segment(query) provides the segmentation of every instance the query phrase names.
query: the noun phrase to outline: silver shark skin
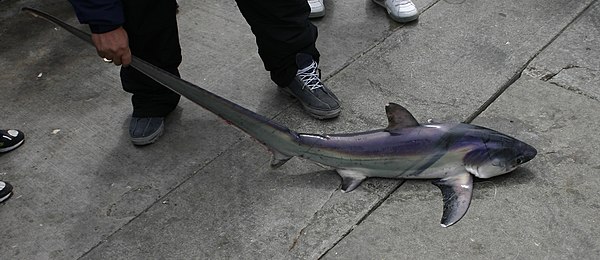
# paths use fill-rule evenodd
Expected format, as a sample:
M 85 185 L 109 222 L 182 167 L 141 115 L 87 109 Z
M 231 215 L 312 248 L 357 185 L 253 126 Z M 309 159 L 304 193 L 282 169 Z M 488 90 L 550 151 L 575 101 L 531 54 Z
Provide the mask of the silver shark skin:
M 470 204 L 473 186 L 473 177 L 488 178 L 510 172 L 520 165 L 534 158 L 537 152 L 533 147 L 516 139 L 493 130 L 469 124 L 432 124 L 420 125 L 406 109 L 392 102 L 385 107 L 389 123 L 388 128 L 358 133 L 325 135 L 298 133 L 263 116 L 255 113 L 184 80 L 173 76 L 134 56 L 130 65 L 160 83 L 226 120 L 242 130 L 267 147 L 273 154 L 271 167 L 278 167 L 294 156 L 299 157 L 332 167 L 338 172 L 342 179 L 342 191 L 348 192 L 358 187 L 365 178 L 374 177 L 409 179 L 436 179 L 433 183 L 442 191 L 444 206 L 441 224 L 444 228 L 454 224 L 464 216 Z M 89 35 L 43 12 L 29 8 L 22 8 L 27 12 L 46 19 L 60 26 L 87 42 L 92 43 Z

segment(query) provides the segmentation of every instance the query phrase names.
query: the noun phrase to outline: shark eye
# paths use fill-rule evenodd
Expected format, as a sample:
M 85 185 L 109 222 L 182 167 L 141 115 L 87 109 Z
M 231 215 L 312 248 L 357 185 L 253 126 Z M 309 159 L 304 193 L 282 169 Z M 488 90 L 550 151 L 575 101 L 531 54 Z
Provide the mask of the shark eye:
M 520 158 L 517 158 L 516 160 L 516 164 L 522 164 L 523 162 L 524 161 Z

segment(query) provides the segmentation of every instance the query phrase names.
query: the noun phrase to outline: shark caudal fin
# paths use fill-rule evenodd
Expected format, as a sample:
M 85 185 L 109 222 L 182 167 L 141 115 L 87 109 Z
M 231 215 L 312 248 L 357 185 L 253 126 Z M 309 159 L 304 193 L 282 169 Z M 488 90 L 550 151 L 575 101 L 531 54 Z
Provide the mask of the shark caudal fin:
M 434 181 L 433 184 L 440 188 L 443 196 L 444 206 L 441 222 L 441 227 L 447 227 L 452 225 L 459 221 L 464 216 L 468 209 L 472 198 L 473 182 L 473 176 L 467 172 L 458 175 Z
M 406 109 L 400 105 L 393 103 L 388 103 L 385 108 L 389 124 L 385 130 L 392 132 L 392 131 L 408 127 L 415 127 L 420 125 L 411 113 Z

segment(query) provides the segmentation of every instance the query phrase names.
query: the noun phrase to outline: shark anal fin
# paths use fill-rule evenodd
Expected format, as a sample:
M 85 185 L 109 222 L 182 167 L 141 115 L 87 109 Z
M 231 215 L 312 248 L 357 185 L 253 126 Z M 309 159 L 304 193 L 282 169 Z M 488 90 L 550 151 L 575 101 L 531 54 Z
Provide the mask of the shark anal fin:
M 284 164 L 290 159 L 293 157 L 283 154 L 282 153 L 272 149 L 270 149 L 270 150 L 272 154 L 272 159 L 270 164 L 272 169 L 277 168 Z
M 342 191 L 345 192 L 350 192 L 352 191 L 359 186 L 366 177 L 365 175 L 359 172 L 352 170 L 346 170 L 338 169 L 337 171 L 340 176 L 341 176 L 342 180 Z
M 462 174 L 437 180 L 432 183 L 442 190 L 441 191 L 443 196 L 444 206 L 441 222 L 441 227 L 447 227 L 452 225 L 459 221 L 464 216 L 468 209 L 471 201 L 473 188 L 473 178 L 471 174 L 467 172 L 462 173 Z
M 414 117 L 408 110 L 401 106 L 397 104 L 393 103 L 389 103 L 385 107 L 389 125 L 385 130 L 391 131 L 401 129 L 407 127 L 415 127 L 420 125 Z

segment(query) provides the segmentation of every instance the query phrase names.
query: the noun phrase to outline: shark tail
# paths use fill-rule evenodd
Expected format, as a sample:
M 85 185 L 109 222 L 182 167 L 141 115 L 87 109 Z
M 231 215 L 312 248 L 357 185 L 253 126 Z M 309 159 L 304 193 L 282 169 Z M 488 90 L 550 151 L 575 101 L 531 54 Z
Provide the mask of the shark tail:
M 295 155 L 298 155 L 302 148 L 300 143 L 298 134 L 284 126 L 273 121 L 266 117 L 251 111 L 189 82 L 174 76 L 167 72 L 139 58 L 132 56 L 131 66 L 162 85 L 183 96 L 227 121 L 245 132 L 264 145 L 272 152 L 273 156 L 271 166 L 275 168 L 282 165 Z M 25 7 L 21 9 L 35 16 L 43 18 L 61 27 L 81 39 L 93 45 L 90 35 L 46 13 L 32 8 Z

